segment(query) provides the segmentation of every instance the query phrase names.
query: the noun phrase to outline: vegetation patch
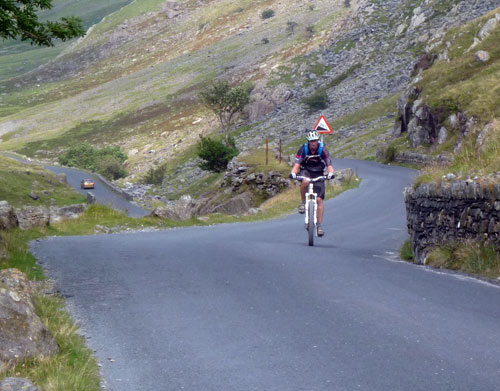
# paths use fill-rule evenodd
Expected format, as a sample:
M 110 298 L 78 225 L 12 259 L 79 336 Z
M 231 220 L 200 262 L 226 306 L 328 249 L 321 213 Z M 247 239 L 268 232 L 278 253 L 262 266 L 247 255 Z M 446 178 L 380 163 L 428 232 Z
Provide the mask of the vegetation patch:
M 97 172 L 109 179 L 118 179 L 126 176 L 127 174 L 123 165 L 123 164 L 127 158 L 118 146 L 110 147 L 106 147 L 102 149 L 97 149 L 89 144 L 79 144 L 72 147 L 58 158 L 59 163 L 66 166 L 82 168 Z
M 496 279 L 500 276 L 500 249 L 492 243 L 468 240 L 468 241 L 459 243 L 457 242 L 450 242 L 432 250 L 427 257 L 427 264 L 434 267 L 455 270 L 478 275 L 489 278 Z
M 0 156 L 0 200 L 5 200 L 15 207 L 20 207 L 26 205 L 43 205 L 47 206 L 54 205 L 60 206 L 87 202 L 86 198 L 71 187 L 66 184 L 59 181 L 54 174 L 38 165 L 26 165 L 8 157 Z M 39 197 L 35 201 L 29 194 L 34 193 Z

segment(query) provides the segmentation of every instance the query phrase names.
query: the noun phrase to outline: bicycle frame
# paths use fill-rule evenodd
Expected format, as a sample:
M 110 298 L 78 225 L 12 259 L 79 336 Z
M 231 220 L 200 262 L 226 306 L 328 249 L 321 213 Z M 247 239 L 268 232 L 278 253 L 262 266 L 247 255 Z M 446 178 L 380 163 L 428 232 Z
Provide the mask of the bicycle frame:
M 313 214 L 314 227 L 316 227 L 317 221 L 317 195 L 318 194 L 314 193 L 313 186 L 313 181 L 310 181 L 308 185 L 308 189 L 305 195 L 306 195 L 305 214 L 305 223 L 307 227 L 307 225 L 309 221 L 309 205 L 312 201 L 313 206 L 314 216 Z
M 323 181 L 327 178 L 324 176 L 320 176 L 316 178 L 312 179 L 308 177 L 302 176 L 297 176 L 297 180 L 302 181 L 306 180 L 309 181 L 308 189 L 305 195 L 306 196 L 305 213 L 305 223 L 307 228 L 309 220 L 309 206 L 312 201 L 313 205 L 313 210 L 314 216 L 313 214 L 314 229 L 317 224 L 317 193 L 315 193 L 313 188 L 314 186 L 314 182 L 319 181 Z M 317 232 L 315 232 L 315 233 L 317 237 Z

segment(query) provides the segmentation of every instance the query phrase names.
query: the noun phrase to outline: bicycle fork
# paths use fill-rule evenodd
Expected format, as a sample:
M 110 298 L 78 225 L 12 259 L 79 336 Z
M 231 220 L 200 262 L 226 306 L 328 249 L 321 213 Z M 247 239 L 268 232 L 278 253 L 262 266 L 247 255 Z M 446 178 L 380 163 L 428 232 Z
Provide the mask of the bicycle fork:
M 313 185 L 314 184 L 310 183 L 306 194 L 305 213 L 305 228 L 308 229 L 309 221 L 309 206 L 312 201 L 313 205 L 313 219 L 314 225 L 313 229 L 317 224 L 317 204 L 316 195 L 313 191 Z

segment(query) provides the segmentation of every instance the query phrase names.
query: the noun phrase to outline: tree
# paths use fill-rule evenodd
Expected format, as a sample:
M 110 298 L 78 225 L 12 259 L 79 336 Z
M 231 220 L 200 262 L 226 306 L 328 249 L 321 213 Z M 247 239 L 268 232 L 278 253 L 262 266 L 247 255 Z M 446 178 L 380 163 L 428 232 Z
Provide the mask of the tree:
M 76 17 L 64 17 L 57 21 L 52 21 L 40 22 L 38 19 L 37 11 L 42 10 L 47 10 L 52 8 L 52 0 L 0 0 L 0 38 L 5 39 L 19 39 L 22 41 L 29 41 L 32 45 L 47 46 L 53 46 L 53 40 L 58 39 L 65 41 L 72 38 L 84 36 L 85 32 L 83 28 L 81 19 Z
M 218 118 L 225 133 L 226 142 L 230 140 L 229 131 L 237 118 L 237 114 L 242 112 L 244 107 L 250 102 L 250 93 L 254 86 L 250 84 L 245 84 L 232 88 L 227 81 L 220 80 L 214 82 L 205 90 L 200 93 L 201 102 L 215 113 Z

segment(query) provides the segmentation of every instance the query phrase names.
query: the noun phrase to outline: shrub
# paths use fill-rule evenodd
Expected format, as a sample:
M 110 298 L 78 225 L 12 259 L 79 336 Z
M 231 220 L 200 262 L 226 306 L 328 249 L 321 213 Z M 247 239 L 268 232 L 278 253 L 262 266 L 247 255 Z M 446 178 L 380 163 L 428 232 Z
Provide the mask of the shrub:
M 63 154 L 58 157 L 59 163 L 66 166 L 81 168 L 100 173 L 109 179 L 117 179 L 127 175 L 123 164 L 127 158 L 125 154 L 121 150 L 119 146 L 107 147 L 100 149 L 96 149 L 91 145 L 86 143 L 82 143 L 71 147 Z
M 287 32 L 289 34 L 293 34 L 295 29 L 298 25 L 298 23 L 294 21 L 287 21 L 286 33 Z
M 197 144 L 197 153 L 200 158 L 204 160 L 199 166 L 203 169 L 218 172 L 225 170 L 230 160 L 234 157 L 238 155 L 239 151 L 234 145 L 234 140 L 230 139 L 225 143 L 223 141 L 217 140 L 207 137 L 200 136 L 200 140 Z
M 105 155 L 97 162 L 97 171 L 105 177 L 113 180 L 125 177 L 127 174 L 122 162 L 118 157 L 111 155 Z
M 314 94 L 307 98 L 303 98 L 303 102 L 308 105 L 311 110 L 315 111 L 319 110 L 324 109 L 328 106 L 328 97 L 325 91 L 323 90 L 319 90 L 314 93 Z
M 162 184 L 164 179 L 167 167 L 166 163 L 164 163 L 160 165 L 159 166 L 150 168 L 147 173 L 143 179 L 143 182 L 147 184 L 151 184 L 158 185 Z
M 266 9 L 268 10 L 263 11 L 261 16 L 263 20 L 264 19 L 267 19 L 273 17 L 275 14 L 274 10 L 270 9 Z
M 397 149 L 395 145 L 393 144 L 391 144 L 387 146 L 387 147 L 383 152 L 383 162 L 386 164 L 390 163 L 394 161 L 397 153 Z
M 310 25 L 305 28 L 306 34 L 308 37 L 312 37 L 314 34 L 314 26 L 312 25 Z

